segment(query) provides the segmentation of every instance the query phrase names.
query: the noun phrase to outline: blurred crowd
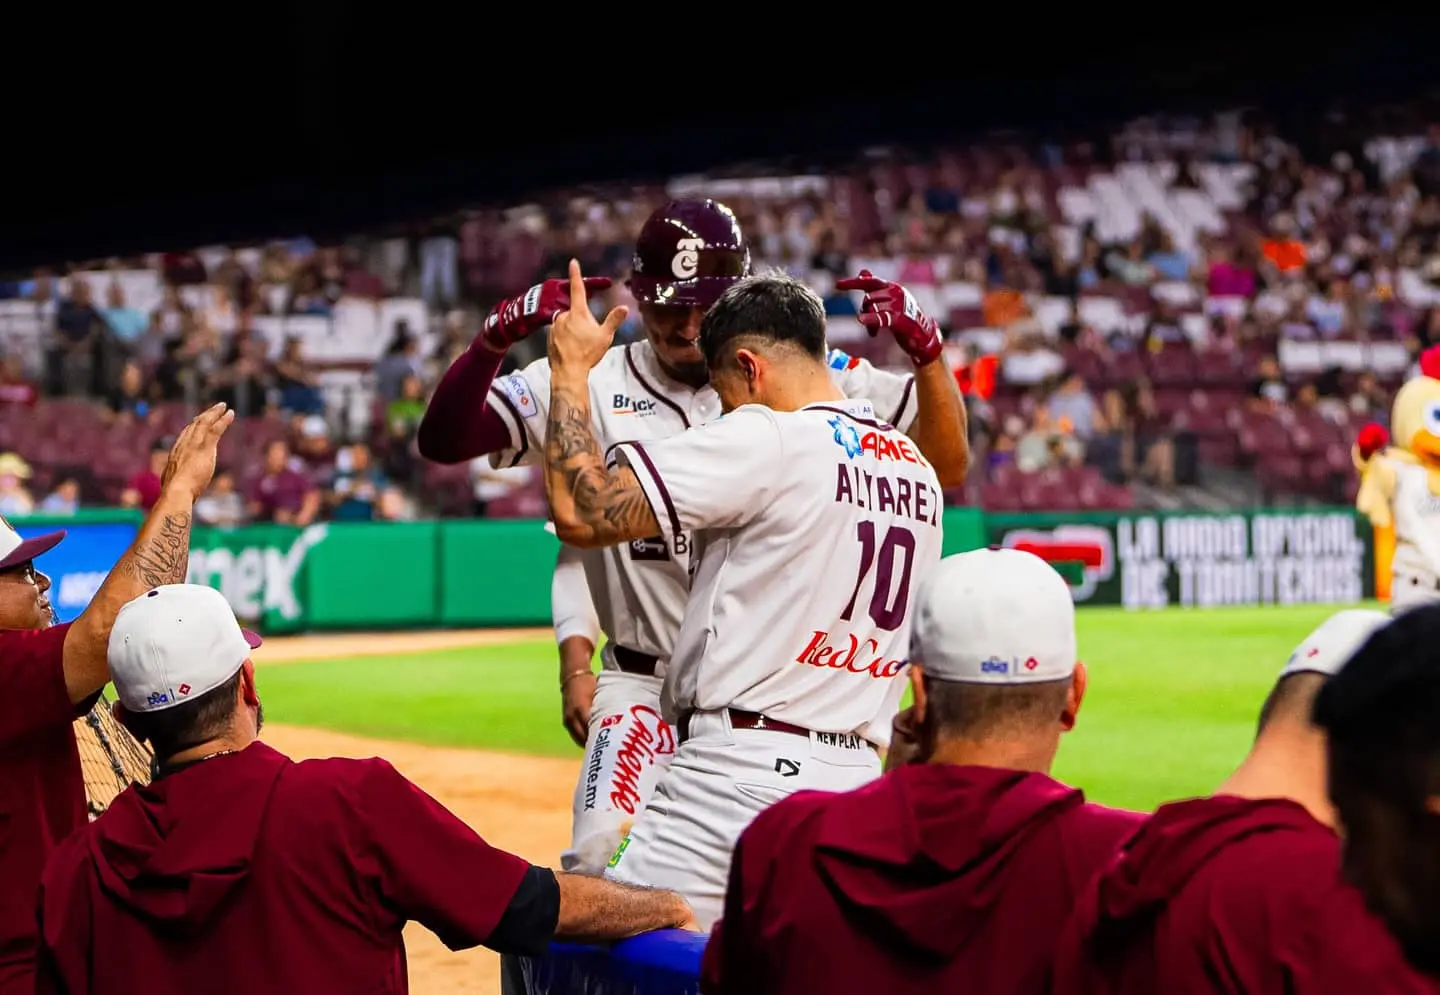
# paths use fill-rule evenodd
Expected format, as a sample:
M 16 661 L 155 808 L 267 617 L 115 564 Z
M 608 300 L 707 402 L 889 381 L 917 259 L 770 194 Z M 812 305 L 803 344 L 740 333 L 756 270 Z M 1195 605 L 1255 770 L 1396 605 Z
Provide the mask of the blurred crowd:
M 977 469 L 960 500 L 1024 508 L 1083 492 L 1079 505 L 1126 506 L 1134 483 L 1164 491 L 1203 483 L 1207 466 L 1259 471 L 1267 492 L 1343 501 L 1349 474 L 1338 458 L 1361 423 L 1386 417 L 1390 394 L 1420 348 L 1440 338 L 1440 127 L 1425 128 L 1423 111 L 1386 109 L 1285 127 L 1245 113 L 1198 121 L 1142 120 L 1105 139 L 1011 140 L 974 147 L 874 154 L 843 170 L 778 178 L 714 177 L 670 185 L 569 191 L 513 210 L 480 210 L 324 245 L 305 238 L 89 263 L 0 280 L 0 303 L 43 308 L 48 326 L 39 360 L 8 347 L 0 362 L 0 417 L 63 399 L 91 398 L 101 425 L 133 424 L 160 442 L 173 410 L 223 399 L 262 425 L 221 483 L 219 519 L 395 518 L 535 508 L 509 499 L 540 486 L 530 470 L 493 471 L 479 461 L 462 481 L 432 479 L 412 443 L 429 390 L 493 304 L 580 259 L 587 273 L 616 279 L 596 308 L 629 302 L 623 283 L 637 229 L 651 210 L 678 191 L 717 196 L 735 209 L 760 261 L 805 277 L 825 295 L 837 344 L 886 365 L 902 361 L 885 343 L 854 335 L 855 300 L 832 284 L 864 266 L 907 285 L 949 332 L 948 356 L 969 398 Z M 256 325 L 276 316 L 331 317 L 348 300 L 423 300 L 428 327 L 396 322 L 378 361 L 365 364 L 363 418 L 333 396 L 315 342 L 300 334 L 269 342 Z M 77 476 L 16 430 L 0 463 L 0 513 L 144 500 L 148 492 L 117 472 Z M 109 271 L 155 270 L 164 290 L 152 307 L 133 306 Z M 1053 484 L 1018 497 L 1017 477 L 1038 476 Z M 643 336 L 636 309 L 621 337 Z M 1100 488 L 1074 487 L 1070 473 Z

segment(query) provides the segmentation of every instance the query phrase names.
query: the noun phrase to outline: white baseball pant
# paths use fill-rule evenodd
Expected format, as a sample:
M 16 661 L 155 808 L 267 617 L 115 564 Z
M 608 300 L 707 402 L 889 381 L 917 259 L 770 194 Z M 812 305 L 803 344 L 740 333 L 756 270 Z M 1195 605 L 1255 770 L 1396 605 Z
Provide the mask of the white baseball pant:
M 1397 614 L 1413 607 L 1440 602 L 1440 583 L 1433 575 L 1411 571 L 1395 571 L 1392 580 L 1390 610 L 1391 614 Z
M 600 874 L 639 814 L 643 812 L 659 780 L 675 753 L 676 733 L 660 716 L 661 678 L 605 669 L 598 677 L 593 701 L 584 759 L 573 799 L 572 839 L 570 848 L 561 855 L 561 868 L 567 872 Z
M 690 902 L 702 929 L 707 930 L 721 914 L 733 848 L 742 832 L 761 810 L 799 790 L 847 791 L 857 788 L 881 775 L 881 761 L 875 747 L 857 736 L 795 733 L 761 729 L 733 729 L 728 711 L 693 713 L 688 732 L 644 811 L 611 859 L 605 875 L 617 881 L 676 890 Z

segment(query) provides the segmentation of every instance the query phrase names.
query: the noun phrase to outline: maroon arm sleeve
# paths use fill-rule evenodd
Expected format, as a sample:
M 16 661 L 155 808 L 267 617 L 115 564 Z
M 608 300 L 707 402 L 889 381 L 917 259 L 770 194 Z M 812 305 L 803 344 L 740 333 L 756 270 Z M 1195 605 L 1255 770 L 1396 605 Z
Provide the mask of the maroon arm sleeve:
M 460 355 L 442 377 L 425 411 L 417 433 L 417 442 L 420 453 L 425 459 L 444 464 L 459 463 L 502 450 L 511 444 L 510 431 L 488 401 L 490 388 L 504 358 L 476 342 Z
M 383 760 L 373 760 L 360 784 L 359 813 L 369 841 L 371 868 L 381 899 L 392 909 L 430 929 L 453 951 L 486 943 L 509 907 L 531 866 L 526 860 L 490 846 L 467 825 Z
M 67 726 L 80 714 L 93 705 L 93 697 L 77 705 L 71 702 L 64 678 L 63 651 L 69 623 L 38 630 L 0 630 L 0 747 L 45 728 Z

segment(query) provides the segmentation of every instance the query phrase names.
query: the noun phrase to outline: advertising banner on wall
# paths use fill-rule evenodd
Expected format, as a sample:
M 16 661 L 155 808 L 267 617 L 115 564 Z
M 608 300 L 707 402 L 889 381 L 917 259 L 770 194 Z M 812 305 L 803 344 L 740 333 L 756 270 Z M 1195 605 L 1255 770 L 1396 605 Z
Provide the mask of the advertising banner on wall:
M 1350 603 L 1374 596 L 1373 537 L 1368 524 L 1350 509 L 1296 510 L 1267 509 L 1251 512 L 986 516 L 990 544 L 1029 550 L 1052 562 L 1067 565 L 1076 603 L 1119 605 L 1136 609 Z
M 23 538 L 29 538 L 63 529 L 67 534 L 65 540 L 37 560 L 36 566 L 52 579 L 51 601 L 61 622 L 73 621 L 86 607 L 113 566 L 134 542 L 140 519 L 136 514 L 96 512 L 61 518 L 15 518 L 12 523 Z

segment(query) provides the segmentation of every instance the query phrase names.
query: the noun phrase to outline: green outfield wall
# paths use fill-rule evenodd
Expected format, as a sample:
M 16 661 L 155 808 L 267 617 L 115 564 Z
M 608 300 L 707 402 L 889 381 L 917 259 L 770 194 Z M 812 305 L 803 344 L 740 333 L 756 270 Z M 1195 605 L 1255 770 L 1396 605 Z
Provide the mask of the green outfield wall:
M 269 633 L 334 630 L 532 626 L 550 625 L 550 581 L 558 543 L 539 520 L 450 520 L 408 523 L 329 523 L 305 527 L 262 525 L 233 529 L 195 529 L 188 578 L 221 590 L 241 618 Z M 1072 585 L 1078 603 L 1142 608 L 1353 602 L 1374 594 L 1372 529 L 1350 509 L 1189 514 L 1100 513 L 1052 515 L 988 515 L 971 508 L 951 508 L 944 516 L 946 554 L 991 545 L 1026 548 L 1052 561 Z M 75 617 L 133 536 L 140 517 L 132 512 L 90 512 L 73 518 L 15 519 L 16 527 L 30 535 L 60 526 L 70 531 L 66 541 L 40 563 L 56 575 L 63 618 Z

